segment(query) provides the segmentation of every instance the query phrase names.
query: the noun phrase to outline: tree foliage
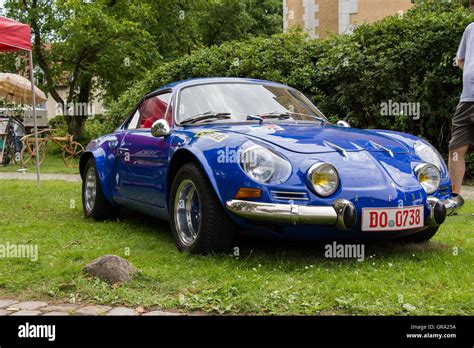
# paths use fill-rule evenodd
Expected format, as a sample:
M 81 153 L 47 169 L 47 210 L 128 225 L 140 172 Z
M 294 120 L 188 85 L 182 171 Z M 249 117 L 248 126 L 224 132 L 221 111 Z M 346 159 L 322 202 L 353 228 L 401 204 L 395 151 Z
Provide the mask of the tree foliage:
M 270 38 L 257 38 L 236 42 L 227 42 L 220 46 L 203 49 L 169 63 L 163 64 L 148 72 L 112 105 L 103 130 L 111 131 L 143 95 L 164 84 L 178 80 L 197 77 L 232 76 L 268 79 L 288 84 L 302 91 L 333 120 L 345 118 L 355 127 L 393 129 L 425 137 L 440 149 L 446 149 L 449 139 L 451 118 L 460 95 L 462 86 L 462 72 L 452 62 L 464 29 L 474 18 L 461 1 L 423 1 L 403 16 L 392 16 L 373 24 L 361 25 L 351 35 L 335 36 L 323 41 L 310 39 L 298 32 L 276 35 Z M 420 103 L 421 116 L 418 120 L 405 116 L 381 116 L 381 103 L 390 101 Z
M 159 66 L 165 62 L 189 53 L 199 48 L 221 43 L 230 39 L 239 39 L 255 35 L 272 34 L 282 30 L 280 0 L 246 0 L 242 1 L 224 0 L 143 0 L 139 1 L 129 0 L 6 0 L 5 5 L 7 16 L 31 24 L 34 43 L 34 59 L 41 69 L 43 88 L 65 111 L 70 103 L 86 104 L 95 99 L 114 100 L 136 79 L 154 66 Z M 77 136 L 81 135 L 86 117 L 82 112 L 84 108 L 72 108 L 71 114 L 66 119 L 69 131 Z M 0 64 L 8 71 L 12 71 L 13 61 L 4 59 Z M 67 90 L 66 97 L 59 91 L 65 86 Z

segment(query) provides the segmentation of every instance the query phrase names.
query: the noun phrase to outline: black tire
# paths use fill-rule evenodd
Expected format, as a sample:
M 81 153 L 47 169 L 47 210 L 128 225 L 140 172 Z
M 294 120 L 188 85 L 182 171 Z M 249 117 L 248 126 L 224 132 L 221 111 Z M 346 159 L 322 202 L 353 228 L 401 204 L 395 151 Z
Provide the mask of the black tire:
M 84 216 L 87 218 L 91 217 L 95 220 L 103 220 L 115 217 L 114 208 L 106 199 L 103 193 L 98 176 L 95 161 L 93 158 L 90 158 L 86 164 L 84 170 L 84 174 L 82 184 L 82 199 Z M 91 172 L 91 176 L 95 177 L 95 192 L 96 190 L 95 199 L 91 200 L 92 204 L 87 204 L 86 193 L 86 187 L 87 183 L 88 175 L 91 170 L 93 170 L 93 175 Z
M 438 232 L 439 228 L 440 227 L 431 227 L 429 228 L 428 228 L 423 231 L 410 235 L 402 237 L 395 239 L 396 242 L 403 243 L 423 243 L 427 242 Z
M 232 244 L 236 229 L 234 224 L 226 214 L 215 193 L 208 179 L 206 174 L 197 164 L 191 163 L 187 163 L 179 169 L 173 181 L 171 189 L 169 206 L 170 218 L 171 232 L 179 250 L 183 252 L 187 252 L 191 254 L 204 254 L 224 252 L 228 251 Z M 182 184 L 191 183 L 194 185 L 199 205 L 200 217 L 196 235 L 193 241 L 187 243 L 183 241 L 182 233 L 178 232 L 176 210 L 175 206 L 178 190 Z

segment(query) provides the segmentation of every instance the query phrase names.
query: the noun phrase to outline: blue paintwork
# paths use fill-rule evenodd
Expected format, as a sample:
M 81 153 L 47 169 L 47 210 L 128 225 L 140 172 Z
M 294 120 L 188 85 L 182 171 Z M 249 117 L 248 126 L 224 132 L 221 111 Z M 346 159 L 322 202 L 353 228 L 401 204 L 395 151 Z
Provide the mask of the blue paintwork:
M 258 123 L 230 124 L 216 122 L 208 125 L 179 126 L 173 123 L 171 134 L 164 138 L 154 138 L 148 129 L 124 130 L 122 125 L 115 132 L 91 141 L 87 147 L 83 158 L 94 156 L 100 179 L 101 187 L 106 198 L 112 203 L 140 211 L 168 221 L 168 202 L 170 185 L 169 164 L 184 152 L 193 156 L 200 164 L 206 173 L 222 205 L 228 200 L 233 198 L 240 187 L 260 188 L 263 196 L 256 201 L 286 203 L 273 199 L 271 191 L 305 191 L 310 199 L 299 204 L 330 206 L 335 199 L 344 198 L 354 203 L 358 213 L 358 225 L 351 231 L 339 231 L 332 227 L 322 226 L 282 225 L 275 228 L 284 236 L 292 236 L 298 238 L 374 238 L 374 234 L 360 232 L 361 211 L 362 207 L 397 207 L 400 201 L 406 206 L 426 203 L 426 194 L 414 174 L 414 169 L 421 161 L 414 152 L 413 145 L 419 138 L 407 134 L 383 130 L 365 130 L 338 127 L 330 124 L 320 125 L 316 122 L 295 124 L 291 122 L 277 124 L 281 129 L 271 133 L 258 130 Z M 255 142 L 274 149 L 292 162 L 292 173 L 286 182 L 278 185 L 256 183 L 245 174 L 238 163 L 219 163 L 218 158 L 225 151 L 237 151 L 247 141 Z M 331 163 L 339 172 L 341 184 L 336 193 L 327 198 L 317 197 L 307 186 L 306 173 L 310 166 L 319 161 Z M 283 86 L 277 83 L 258 80 L 227 78 L 195 79 L 172 83 L 154 91 L 151 95 L 168 89 L 173 93 L 172 100 L 176 104 L 176 95 L 180 89 L 191 85 L 220 82 L 264 83 L 268 85 Z M 443 162 L 441 187 L 433 196 L 443 199 L 451 197 L 451 186 L 446 166 Z M 222 142 L 195 135 L 205 131 L 218 132 L 227 136 Z M 228 212 L 233 221 L 245 228 L 257 230 L 261 229 L 240 219 Z M 393 158 L 386 152 L 371 146 L 371 140 L 393 151 Z M 347 150 L 347 159 L 326 143 L 329 142 Z M 123 161 L 118 148 L 128 148 L 130 157 L 128 162 Z M 384 236 L 393 237 L 407 232 L 383 232 Z M 430 213 L 426 207 L 425 216 Z

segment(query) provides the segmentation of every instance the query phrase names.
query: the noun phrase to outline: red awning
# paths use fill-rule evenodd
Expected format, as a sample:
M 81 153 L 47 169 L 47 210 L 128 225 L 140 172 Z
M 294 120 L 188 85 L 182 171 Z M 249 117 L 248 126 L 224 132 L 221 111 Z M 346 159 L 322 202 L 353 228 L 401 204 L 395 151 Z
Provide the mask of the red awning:
M 31 51 L 31 41 L 30 26 L 4 17 L 0 17 L 0 51 L 9 52 L 22 50 Z

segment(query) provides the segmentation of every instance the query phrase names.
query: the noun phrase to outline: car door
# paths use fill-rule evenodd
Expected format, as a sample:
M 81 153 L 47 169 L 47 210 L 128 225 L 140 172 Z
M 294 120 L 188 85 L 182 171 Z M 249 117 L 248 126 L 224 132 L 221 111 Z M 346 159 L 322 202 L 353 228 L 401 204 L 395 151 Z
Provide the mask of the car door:
M 151 133 L 151 126 L 157 119 L 166 119 L 170 121 L 171 110 L 170 108 L 171 92 L 165 92 L 150 97 L 144 100 L 137 109 L 127 129 L 118 149 L 118 155 L 120 163 L 118 167 L 118 190 L 122 196 L 128 200 L 149 204 L 160 207 L 166 207 L 166 178 L 171 137 L 153 137 Z

